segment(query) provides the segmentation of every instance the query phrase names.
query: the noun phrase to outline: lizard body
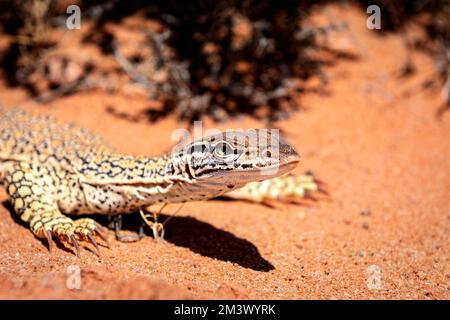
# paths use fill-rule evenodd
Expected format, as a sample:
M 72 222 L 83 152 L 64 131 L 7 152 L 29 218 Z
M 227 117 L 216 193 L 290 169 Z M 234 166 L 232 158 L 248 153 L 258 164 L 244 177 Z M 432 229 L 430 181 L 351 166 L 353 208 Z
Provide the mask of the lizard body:
M 271 136 L 269 131 L 261 129 L 245 132 L 234 131 L 212 135 L 182 146 L 172 153 L 157 157 L 123 155 L 117 152 L 99 137 L 72 124 L 63 123 L 49 116 L 34 115 L 24 111 L 0 107 L 0 179 L 7 191 L 13 208 L 23 221 L 29 223 L 31 231 L 39 238 L 47 238 L 51 249 L 53 236 L 70 243 L 79 251 L 78 240 L 89 240 L 98 249 L 94 234 L 104 239 L 103 227 L 90 218 L 72 219 L 64 214 L 78 215 L 93 213 L 112 215 L 131 213 L 156 203 L 166 204 L 209 199 L 230 192 L 231 197 L 239 198 L 246 197 L 252 199 L 254 192 L 247 193 L 245 187 L 240 194 L 238 189 L 250 183 L 251 190 L 257 189 L 259 181 L 281 176 L 295 167 L 300 157 L 289 144 L 280 138 Z M 251 143 L 261 138 L 261 134 L 271 140 L 269 144 Z M 261 174 L 267 169 L 274 171 Z M 277 148 L 276 157 L 273 151 Z

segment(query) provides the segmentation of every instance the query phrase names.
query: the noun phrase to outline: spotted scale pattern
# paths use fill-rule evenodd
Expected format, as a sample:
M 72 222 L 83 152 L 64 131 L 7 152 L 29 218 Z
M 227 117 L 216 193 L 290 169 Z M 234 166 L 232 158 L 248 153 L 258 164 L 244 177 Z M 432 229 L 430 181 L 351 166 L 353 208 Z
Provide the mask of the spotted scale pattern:
M 64 214 L 74 215 L 96 213 L 111 215 L 134 212 L 156 203 L 163 204 L 207 199 L 227 193 L 233 198 L 249 198 L 257 202 L 267 188 L 257 183 L 248 189 L 238 190 L 248 183 L 271 178 L 259 176 L 259 170 L 272 166 L 276 159 L 270 156 L 270 150 L 263 150 L 269 157 L 252 156 L 254 149 L 248 148 L 248 140 L 257 135 L 237 133 L 234 137 L 242 137 L 243 145 L 221 133 L 187 145 L 183 152 L 157 157 L 136 157 L 119 154 L 100 137 L 74 125 L 61 122 L 49 116 L 36 115 L 17 109 L 0 107 L 0 181 L 5 187 L 14 210 L 24 222 L 29 223 L 31 231 L 38 237 L 47 239 L 51 248 L 53 236 L 70 243 L 79 251 L 78 240 L 89 240 L 99 250 L 94 235 L 106 240 L 102 227 L 90 218 L 73 220 Z M 276 173 L 273 178 L 292 169 L 299 157 L 289 144 L 282 143 L 281 171 Z M 282 184 L 275 182 L 275 189 L 292 193 L 292 183 Z M 222 152 L 228 149 L 232 150 L 231 155 Z M 230 155 L 233 161 L 225 161 Z

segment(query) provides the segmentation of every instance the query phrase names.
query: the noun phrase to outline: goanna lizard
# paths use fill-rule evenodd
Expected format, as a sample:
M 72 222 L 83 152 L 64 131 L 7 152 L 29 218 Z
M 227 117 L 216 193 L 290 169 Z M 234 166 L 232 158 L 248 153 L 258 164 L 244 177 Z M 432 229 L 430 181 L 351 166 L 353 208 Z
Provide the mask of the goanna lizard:
M 35 115 L 22 110 L 0 107 L 0 180 L 5 188 L 13 209 L 37 237 L 47 239 L 50 251 L 55 238 L 73 245 L 78 256 L 80 252 L 79 241 L 90 241 L 99 253 L 96 235 L 107 243 L 105 228 L 91 218 L 73 219 L 65 215 L 101 214 L 114 215 L 137 212 L 150 205 L 158 203 L 165 204 L 210 199 L 224 194 L 234 198 L 257 201 L 289 195 L 303 195 L 306 190 L 316 190 L 317 186 L 310 176 L 293 177 L 285 174 L 293 169 L 299 161 L 299 156 L 290 144 L 278 137 L 272 137 L 270 131 L 261 128 L 245 132 L 233 131 L 208 136 L 184 145 L 175 152 L 158 157 L 132 156 L 118 153 L 98 136 L 72 124 L 67 124 L 49 116 Z M 260 144 L 251 144 L 263 133 L 271 142 L 262 148 Z M 262 180 L 272 179 L 270 183 Z

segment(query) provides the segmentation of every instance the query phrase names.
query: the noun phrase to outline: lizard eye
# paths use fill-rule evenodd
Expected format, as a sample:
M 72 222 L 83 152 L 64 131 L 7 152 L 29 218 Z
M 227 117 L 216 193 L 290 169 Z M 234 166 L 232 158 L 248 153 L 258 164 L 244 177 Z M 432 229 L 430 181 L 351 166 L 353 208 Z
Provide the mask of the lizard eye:
M 221 158 L 225 158 L 235 154 L 235 149 L 227 142 L 221 142 L 217 143 L 214 149 L 214 154 L 217 156 Z

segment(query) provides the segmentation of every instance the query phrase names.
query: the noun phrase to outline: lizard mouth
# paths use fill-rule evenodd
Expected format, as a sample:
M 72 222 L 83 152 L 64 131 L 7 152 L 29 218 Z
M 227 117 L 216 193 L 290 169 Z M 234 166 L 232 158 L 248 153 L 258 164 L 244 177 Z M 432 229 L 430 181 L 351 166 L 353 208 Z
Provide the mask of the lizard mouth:
M 205 179 L 212 178 L 222 178 L 229 177 L 229 179 L 237 181 L 242 181 L 246 183 L 252 181 L 260 181 L 273 178 L 284 174 L 292 170 L 296 167 L 300 160 L 298 156 L 294 157 L 296 158 L 288 159 L 285 158 L 283 162 L 277 162 L 273 164 L 266 166 L 256 166 L 252 168 L 242 169 L 230 168 L 219 170 L 209 170 L 203 173 L 203 177 L 200 177 Z
M 276 177 L 284 174 L 294 169 L 300 161 L 299 157 L 291 159 L 288 160 L 286 158 L 282 163 L 278 163 L 265 167 L 251 170 L 251 174 L 259 175 L 260 177 L 261 178 L 257 180 L 264 180 Z

